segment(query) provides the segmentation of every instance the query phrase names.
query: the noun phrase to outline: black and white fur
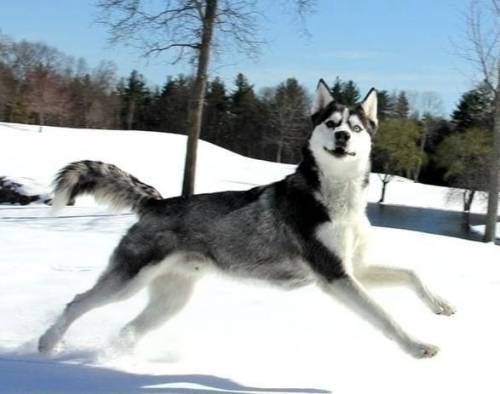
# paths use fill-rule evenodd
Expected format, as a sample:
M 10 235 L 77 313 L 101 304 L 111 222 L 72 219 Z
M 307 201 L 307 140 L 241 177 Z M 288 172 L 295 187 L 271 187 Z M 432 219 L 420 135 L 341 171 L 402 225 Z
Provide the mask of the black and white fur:
M 132 346 L 147 332 L 163 323 L 184 307 L 188 301 L 195 282 L 207 271 L 214 270 L 236 277 L 263 280 L 282 287 L 293 288 L 313 283 L 360 315 L 415 357 L 432 357 L 438 352 L 438 348 L 413 339 L 366 293 L 363 284 L 404 284 L 414 289 L 419 297 L 436 313 L 450 315 L 454 311 L 448 304 L 430 292 L 415 273 L 408 270 L 365 265 L 370 225 L 366 215 L 366 191 L 370 169 L 371 138 L 377 127 L 377 95 L 373 88 L 359 105 L 348 107 L 334 102 L 325 83 L 320 80 L 312 110 L 313 130 L 304 148 L 303 161 L 299 164 L 295 173 L 278 182 L 244 191 L 233 191 L 163 199 L 156 190 L 110 164 L 88 161 L 72 163 L 61 170 L 56 180 L 55 205 L 59 207 L 81 194 L 89 193 L 114 206 L 133 208 L 140 220 L 132 226 L 113 252 L 108 266 L 92 289 L 75 297 L 57 320 L 39 339 L 39 351 L 51 353 L 73 321 L 92 309 L 130 297 L 146 285 L 149 291 L 149 302 L 143 311 L 122 329 L 121 337 L 126 346 Z

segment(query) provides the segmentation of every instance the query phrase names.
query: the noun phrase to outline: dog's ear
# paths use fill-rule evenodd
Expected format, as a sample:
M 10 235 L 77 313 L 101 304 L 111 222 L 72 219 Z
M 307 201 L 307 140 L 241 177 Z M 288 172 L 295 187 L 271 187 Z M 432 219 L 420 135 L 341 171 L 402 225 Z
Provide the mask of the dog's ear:
M 361 106 L 368 119 L 374 123 L 375 127 L 378 126 L 377 105 L 377 92 L 373 87 L 368 93 L 361 103 Z
M 323 79 L 320 79 L 317 86 L 315 96 L 311 110 L 311 115 L 315 115 L 333 101 L 333 98 L 330 92 L 329 88 Z

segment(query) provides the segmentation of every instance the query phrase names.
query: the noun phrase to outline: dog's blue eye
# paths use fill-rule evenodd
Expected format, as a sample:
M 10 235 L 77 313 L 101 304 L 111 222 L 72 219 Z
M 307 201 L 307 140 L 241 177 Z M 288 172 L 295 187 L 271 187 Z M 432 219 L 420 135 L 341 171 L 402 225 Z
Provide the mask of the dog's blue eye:
M 353 127 L 353 131 L 358 132 L 359 132 L 363 129 L 361 127 L 356 125 L 356 126 Z
M 328 120 L 330 121 L 325 122 L 325 124 L 327 127 L 332 129 L 335 128 L 335 124 L 332 120 Z

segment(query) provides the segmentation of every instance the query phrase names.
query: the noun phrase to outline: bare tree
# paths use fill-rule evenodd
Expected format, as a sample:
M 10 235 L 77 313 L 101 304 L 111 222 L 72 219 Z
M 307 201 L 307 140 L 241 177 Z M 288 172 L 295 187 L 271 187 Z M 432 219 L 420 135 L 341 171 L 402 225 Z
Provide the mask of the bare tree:
M 23 101 L 23 97 L 25 84 L 28 78 L 40 77 L 40 70 L 46 70 L 59 71 L 64 69 L 68 62 L 70 62 L 70 58 L 66 56 L 56 49 L 39 42 L 34 43 L 23 40 L 18 42 L 13 41 L 5 37 L 0 37 L 1 44 L 0 47 L 0 64 L 3 64 L 8 71 L 9 86 L 9 94 L 6 99 L 6 103 L 11 109 L 16 107 Z M 12 122 L 12 109 L 8 120 Z
M 287 149 L 293 152 L 300 148 L 307 134 L 310 124 L 308 113 L 309 103 L 308 97 L 306 91 L 298 82 L 295 78 L 290 78 L 273 89 L 269 89 L 266 93 L 264 100 L 267 101 L 269 109 L 269 122 L 274 133 L 266 139 L 277 145 L 275 161 L 279 163 L 283 162 L 283 155 Z
M 41 132 L 45 123 L 46 115 L 62 116 L 66 111 L 66 105 L 67 101 L 65 97 L 66 96 L 60 80 L 57 75 L 46 69 L 40 66 L 27 74 L 26 79 L 28 86 L 25 99 L 29 110 L 37 114 L 40 127 L 39 131 Z
M 193 193 L 195 176 L 197 143 L 200 134 L 203 108 L 206 91 L 208 67 L 212 50 L 219 51 L 227 48 L 226 42 L 231 42 L 239 49 L 248 54 L 255 54 L 261 41 L 258 36 L 257 21 L 258 14 L 257 0 L 164 0 L 160 1 L 122 0 L 99 0 L 98 6 L 102 12 L 101 21 L 109 26 L 112 42 L 124 41 L 139 47 L 145 55 L 154 55 L 167 51 L 171 52 L 173 64 L 182 60 L 189 60 L 194 64 L 196 71 L 189 104 L 187 127 L 188 140 L 182 194 L 187 197 Z M 295 0 L 298 12 L 303 16 L 310 8 L 314 0 Z
M 493 137 L 493 151 L 491 158 L 488 197 L 488 205 L 485 234 L 483 241 L 488 242 L 494 242 L 496 234 L 496 229 L 498 210 L 498 201 L 500 189 L 500 46 L 500 25 L 498 21 L 500 14 L 500 0 L 471 0 L 466 18 L 466 41 L 467 45 L 461 52 L 462 56 L 471 62 L 479 71 L 484 83 L 495 96 L 495 108 Z
M 7 109 L 10 103 L 11 98 L 15 81 L 11 72 L 11 70 L 3 65 L 0 59 L 0 120 L 6 120 L 6 115 Z
M 117 104 L 113 102 L 113 90 L 116 83 L 116 67 L 114 63 L 107 61 L 101 61 L 92 71 L 90 75 L 90 84 L 83 93 L 86 97 L 87 104 L 84 109 L 83 118 L 84 116 L 84 127 L 105 127 L 113 125 L 113 117 L 112 113 L 116 110 Z

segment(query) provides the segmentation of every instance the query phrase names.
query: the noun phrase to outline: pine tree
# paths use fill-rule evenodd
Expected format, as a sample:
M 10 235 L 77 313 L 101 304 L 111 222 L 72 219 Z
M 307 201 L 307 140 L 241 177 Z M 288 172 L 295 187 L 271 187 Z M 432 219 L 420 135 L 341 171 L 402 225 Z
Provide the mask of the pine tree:
M 259 122 L 260 117 L 259 112 L 259 103 L 254 91 L 253 86 L 249 84 L 248 79 L 240 72 L 235 79 L 235 84 L 236 88 L 230 96 L 230 111 L 232 114 L 232 132 L 230 137 L 237 151 L 242 154 L 247 155 L 251 155 L 252 147 L 256 141 L 260 140 L 262 131 Z
M 377 98 L 378 118 L 381 122 L 391 115 L 392 111 L 392 105 L 389 94 L 386 90 L 379 90 L 381 91 L 377 91 Z
M 344 83 L 339 77 L 336 77 L 335 81 L 331 89 L 331 93 L 334 101 L 346 105 L 351 106 L 359 102 L 360 98 L 360 93 L 358 88 L 354 81 L 350 80 Z
M 335 102 L 342 103 L 344 99 L 343 96 L 343 83 L 341 79 L 337 76 L 331 88 L 331 93 L 333 98 Z
M 360 93 L 358 88 L 356 84 L 351 80 L 350 80 L 343 84 L 343 88 L 342 97 L 343 99 L 342 104 L 346 105 L 351 106 L 359 102 L 360 98 Z
M 253 86 L 249 84 L 248 80 L 242 73 L 238 73 L 235 79 L 234 83 L 236 88 L 233 92 L 231 96 L 232 112 L 239 114 L 243 109 L 245 107 L 254 103 L 256 99 L 254 89 L 253 91 Z
M 187 116 L 189 99 L 192 86 L 192 79 L 181 74 L 174 78 L 169 77 L 162 89 L 160 99 L 162 111 L 161 110 L 160 127 L 162 131 L 173 133 L 186 134 L 187 130 Z
M 452 120 L 457 130 L 462 132 L 470 128 L 476 128 L 493 129 L 493 108 L 494 98 L 491 92 L 483 85 L 479 85 L 478 87 L 464 93 L 460 99 L 456 109 L 453 113 Z
M 397 118 L 402 119 L 408 119 L 409 115 L 409 104 L 405 91 L 400 91 L 395 102 L 393 115 Z
M 127 83 L 124 90 L 125 125 L 127 130 L 131 130 L 133 128 L 137 128 L 140 114 L 143 109 L 145 98 L 148 94 L 143 75 L 139 73 L 134 69 L 127 80 Z
M 203 127 L 201 137 L 206 140 L 214 143 L 220 145 L 229 140 L 230 126 L 230 118 L 229 113 L 230 103 L 226 93 L 226 89 L 223 81 L 218 77 L 209 83 L 207 90 L 205 111 L 204 109 Z

